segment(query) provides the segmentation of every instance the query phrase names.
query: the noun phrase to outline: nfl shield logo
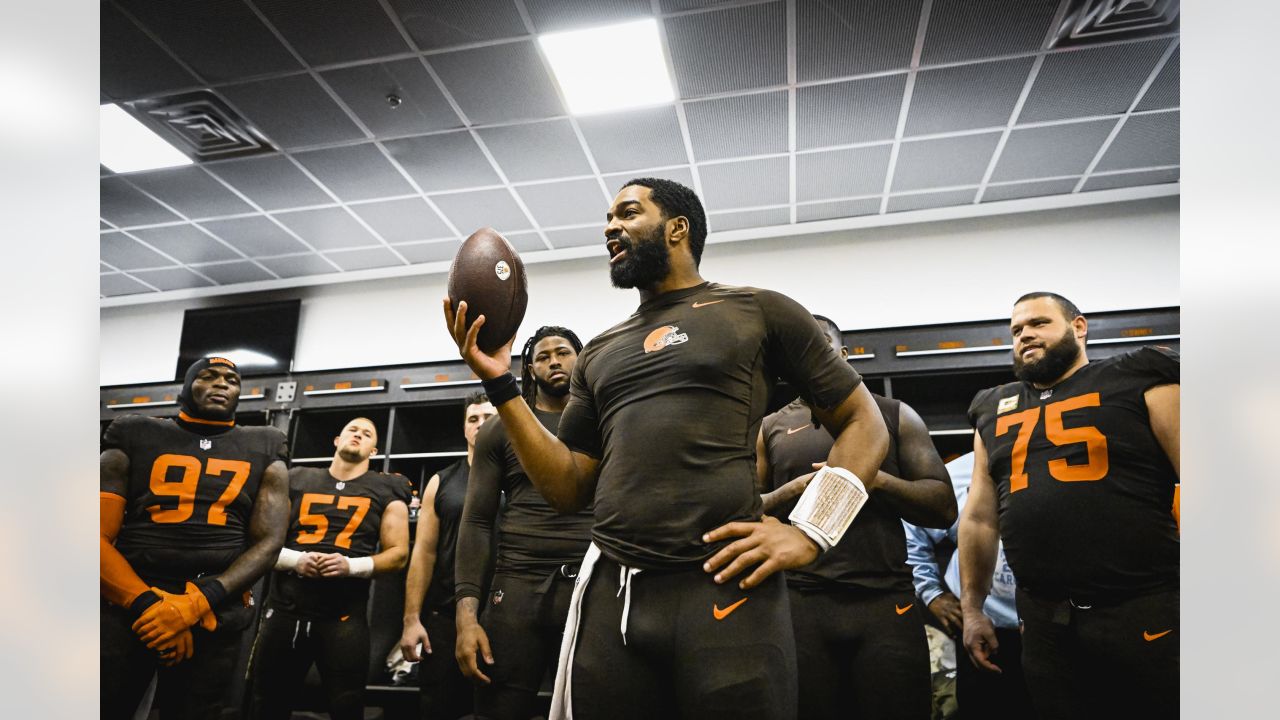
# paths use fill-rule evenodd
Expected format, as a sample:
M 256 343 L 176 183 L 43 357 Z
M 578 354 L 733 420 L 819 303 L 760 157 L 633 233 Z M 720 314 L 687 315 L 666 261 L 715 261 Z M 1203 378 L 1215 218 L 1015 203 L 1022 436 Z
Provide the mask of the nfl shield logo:
M 206 438 L 199 441 L 199 445 L 202 450 L 209 450 L 212 446 L 212 441 Z
M 495 605 L 501 603 L 503 598 L 504 594 L 502 590 L 498 590 L 493 594 L 492 603 Z

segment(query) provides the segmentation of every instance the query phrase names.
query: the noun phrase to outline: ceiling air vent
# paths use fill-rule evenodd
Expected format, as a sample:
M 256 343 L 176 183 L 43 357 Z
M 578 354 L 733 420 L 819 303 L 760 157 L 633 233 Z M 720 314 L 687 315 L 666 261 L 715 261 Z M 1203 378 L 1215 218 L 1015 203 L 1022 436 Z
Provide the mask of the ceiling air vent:
M 1179 0 L 1069 0 L 1066 12 L 1050 47 L 1072 47 L 1112 41 L 1134 39 L 1178 31 Z
M 134 116 L 174 143 L 181 150 L 198 162 L 274 152 L 276 148 L 260 133 L 211 91 L 202 90 L 176 95 L 149 99 L 123 104 Z

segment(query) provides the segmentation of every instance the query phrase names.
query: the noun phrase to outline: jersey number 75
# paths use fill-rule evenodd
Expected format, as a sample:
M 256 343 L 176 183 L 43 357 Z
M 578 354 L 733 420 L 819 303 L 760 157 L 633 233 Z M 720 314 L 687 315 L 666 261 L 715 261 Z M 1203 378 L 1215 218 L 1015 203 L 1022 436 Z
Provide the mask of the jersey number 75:
M 1085 443 L 1087 449 L 1088 463 L 1081 465 L 1070 465 L 1065 459 L 1059 458 L 1047 461 L 1048 472 L 1054 479 L 1065 482 L 1097 481 L 1105 477 L 1109 470 L 1107 438 L 1095 427 L 1087 426 L 1064 428 L 1062 417 L 1063 413 L 1082 408 L 1100 406 L 1100 394 L 1095 392 L 1066 399 L 1044 406 L 1045 434 L 1048 440 L 1057 446 Z M 1029 476 L 1026 469 L 1028 447 L 1034 430 L 1040 419 L 1041 407 L 1034 407 L 1020 412 L 1002 416 L 997 419 L 995 436 L 1003 436 L 1014 426 L 1020 426 L 1014 442 L 1011 457 L 1010 494 L 1027 488 Z

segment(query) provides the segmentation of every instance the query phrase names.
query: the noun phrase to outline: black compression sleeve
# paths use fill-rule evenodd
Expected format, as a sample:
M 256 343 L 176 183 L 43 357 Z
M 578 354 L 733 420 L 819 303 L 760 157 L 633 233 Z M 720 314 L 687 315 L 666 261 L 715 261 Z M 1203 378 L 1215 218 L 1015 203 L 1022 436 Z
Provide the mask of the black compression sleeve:
M 492 562 L 491 538 L 498 509 L 503 474 L 505 467 L 505 435 L 499 419 L 493 419 L 480 429 L 476 442 L 476 446 L 467 486 L 467 492 L 458 532 L 455 566 L 455 598 L 474 597 L 479 598 Z

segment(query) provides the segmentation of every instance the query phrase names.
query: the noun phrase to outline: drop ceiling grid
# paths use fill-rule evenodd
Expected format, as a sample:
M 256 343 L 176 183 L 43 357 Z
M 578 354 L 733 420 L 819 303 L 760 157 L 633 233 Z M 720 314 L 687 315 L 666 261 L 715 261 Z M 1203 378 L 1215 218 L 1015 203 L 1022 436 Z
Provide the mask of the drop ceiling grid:
M 360 28 L 372 44 L 361 50 L 356 42 L 328 51 L 298 33 L 319 21 L 291 16 L 284 21 L 279 0 L 240 0 L 240 15 L 251 18 L 258 56 L 244 59 L 198 57 L 189 47 L 201 47 L 200 43 L 173 29 L 184 27 L 182 19 L 155 20 L 155 13 L 143 17 L 124 9 L 116 9 L 123 22 L 132 25 L 116 31 L 140 34 L 149 44 L 144 52 L 162 53 L 199 84 L 198 88 L 228 89 L 286 79 L 298 88 L 302 78 L 315 89 L 314 102 L 322 98 L 355 134 L 329 133 L 339 139 L 289 147 L 276 156 L 284 165 L 262 157 L 208 162 L 181 187 L 163 185 L 164 173 L 104 173 L 102 234 L 114 233 L 148 247 L 147 238 L 157 247 L 172 249 L 199 236 L 211 243 L 210 251 L 160 255 L 173 265 L 133 270 L 170 271 L 156 274 L 164 283 L 150 283 L 106 262 L 103 275 L 117 275 L 146 287 L 149 294 L 165 294 L 159 285 L 175 283 L 177 269 L 190 270 L 203 283 L 213 285 L 234 284 L 236 278 L 261 274 L 276 279 L 287 274 L 274 271 L 292 258 L 335 273 L 345 272 L 343 264 L 328 256 L 335 250 L 327 245 L 320 250 L 274 216 L 281 213 L 337 210 L 371 237 L 355 244 L 375 243 L 379 256 L 393 255 L 401 266 L 425 261 L 419 257 L 435 256 L 415 246 L 413 253 L 402 253 L 397 246 L 459 240 L 471 230 L 454 221 L 436 200 L 452 194 L 460 198 L 448 202 L 470 220 L 478 218 L 476 201 L 490 190 L 502 190 L 523 218 L 512 231 L 521 234 L 522 247 L 537 237 L 543 247 L 533 246 L 533 252 L 558 249 L 547 230 L 555 231 L 573 244 L 589 237 L 590 224 L 539 224 L 539 214 L 560 223 L 584 216 L 567 201 L 553 208 L 554 195 L 537 185 L 576 187 L 576 205 L 583 208 L 580 180 L 591 179 L 600 193 L 602 213 L 621 179 L 646 174 L 673 173 L 703 194 L 701 172 L 716 172 L 717 197 L 737 197 L 735 204 L 752 199 L 756 202 L 730 211 L 731 215 L 761 210 L 753 216 L 775 225 L 775 211 L 784 212 L 792 224 L 818 218 L 845 208 L 862 216 L 867 201 L 879 202 L 879 214 L 951 199 L 975 190 L 967 203 L 980 204 L 988 186 L 1005 188 L 997 198 L 1037 197 L 1047 190 L 1060 190 L 1068 180 L 1075 183 L 1071 193 L 1087 192 L 1104 183 L 1087 184 L 1090 177 L 1121 176 L 1108 186 L 1119 187 L 1131 179 L 1137 184 L 1148 177 L 1152 183 L 1177 179 L 1177 165 L 1168 165 L 1171 155 L 1155 146 L 1177 128 L 1176 90 L 1170 91 L 1168 77 L 1177 78 L 1177 32 L 1131 40 L 1110 41 L 1083 47 L 1030 49 L 1025 39 L 983 40 L 983 52 L 974 52 L 970 40 L 944 36 L 946 28 L 934 27 L 941 8 L 954 15 L 960 0 L 906 0 L 867 11 L 856 4 L 818 3 L 813 0 L 751 0 L 715 3 L 684 3 L 659 0 L 622 0 L 591 5 L 560 0 L 492 0 L 485 5 L 490 13 L 509 13 L 516 20 L 476 35 L 460 32 L 422 45 L 406 21 L 415 4 L 406 0 L 380 0 L 362 7 L 364 11 L 385 14 L 387 28 Z M 532 52 L 538 61 L 518 72 L 535 73 L 547 78 L 560 114 L 547 117 L 511 117 L 478 123 L 467 115 L 453 95 L 451 84 L 468 81 L 472 69 L 455 78 L 445 78 L 434 69 L 434 59 L 461 51 L 532 46 L 537 31 L 619 21 L 643 15 L 646 8 L 657 19 L 665 60 L 676 84 L 676 100 L 666 106 L 672 120 L 668 134 L 682 152 L 671 157 L 637 155 L 626 162 L 627 169 L 642 164 L 656 167 L 652 170 L 624 169 L 615 163 L 611 169 L 601 165 L 596 151 L 617 157 L 620 147 L 631 136 L 630 115 L 645 116 L 645 112 L 622 114 L 606 123 L 613 128 L 606 137 L 594 139 L 586 124 L 599 125 L 590 118 L 584 120 L 564 113 L 564 95 L 541 52 Z M 1123 113 L 1033 122 L 1017 121 L 1045 57 L 1111 47 L 1112 56 L 1151 42 L 1167 43 L 1158 61 Z M 955 73 L 987 63 L 994 67 L 1000 61 L 1034 64 L 1008 120 L 996 127 L 967 127 L 996 119 L 989 113 L 960 123 L 961 130 L 947 131 L 948 125 L 918 125 L 912 95 L 921 90 L 920 73 L 956 68 Z M 893 77 L 903 78 L 899 98 L 886 98 L 898 104 L 893 135 L 879 140 L 836 143 L 842 139 L 834 136 L 823 145 L 805 146 L 802 138 L 806 112 L 835 112 L 834 106 L 803 109 L 802 92 L 809 87 L 814 92 L 843 83 Z M 866 25 L 853 27 L 903 28 L 909 23 L 916 30 L 909 65 L 869 55 L 859 66 L 832 66 L 836 71 L 857 74 L 829 77 L 833 72 L 806 75 L 801 65 L 815 27 L 814 8 L 841 6 L 831 12 L 852 13 L 855 8 Z M 669 27 L 671 20 L 683 27 L 724 27 L 723 17 L 742 25 L 743 18 L 755 18 L 754 33 L 766 32 L 759 18 L 771 18 L 784 27 L 766 31 L 780 36 L 783 77 L 760 56 L 752 56 L 753 69 L 741 68 L 736 82 L 704 75 L 720 61 L 701 52 L 699 62 L 686 68 L 679 51 L 673 55 Z M 892 187 L 905 135 L 910 142 L 981 135 L 997 130 L 1001 136 L 978 185 L 939 187 L 911 185 L 910 189 Z M 1021 129 L 1068 125 L 1108 119 L 1116 126 L 1093 157 L 1089 158 L 1083 174 L 1061 174 L 1080 170 L 1064 157 L 1039 177 L 1004 178 L 996 175 L 1000 157 L 1012 133 Z M 380 109 L 376 90 L 355 95 L 357 88 L 336 85 L 345 70 L 351 77 L 370 77 L 381 64 L 413 61 L 415 65 L 400 65 L 407 71 L 419 65 L 426 74 L 423 80 L 444 99 L 422 100 L 459 121 L 454 129 L 428 123 L 422 132 L 413 133 L 412 125 L 383 120 L 376 114 Z M 448 135 L 453 132 L 470 139 L 497 181 L 472 180 L 452 183 L 447 189 L 425 188 L 387 146 L 395 141 Z M 800 166 L 802 157 L 835 151 L 888 145 L 891 155 L 876 193 L 844 197 L 806 196 Z M 575 143 L 585 158 L 587 167 L 571 164 L 553 172 L 532 173 L 509 164 L 486 143 L 486 128 L 507 128 L 518 134 L 518 128 L 534 128 L 537 123 L 561 123 L 573 132 L 564 136 L 566 149 Z M 396 236 L 386 236 L 357 211 L 361 206 L 419 199 L 451 236 L 444 240 L 413 235 L 402 225 L 394 225 Z M 299 252 L 264 254 L 245 251 L 212 231 L 205 223 L 263 218 L 300 245 Z M 357 151 L 358 146 L 375 150 L 389 164 L 387 180 L 399 176 L 395 184 L 370 186 L 367 174 L 341 167 L 327 172 L 318 171 L 313 160 Z M 776 160 L 784 162 L 782 176 L 770 171 L 769 188 L 748 192 L 734 190 L 726 196 L 726 173 L 737 167 L 761 167 Z M 475 2 L 431 2 L 433 16 L 456 18 L 475 9 Z M 1133 116 L 1157 116 L 1172 112 L 1173 123 L 1149 121 L 1150 133 L 1121 133 Z M 282 190 L 246 179 L 261 171 L 278 175 L 286 166 L 293 175 Z M 777 144 L 754 145 L 749 141 L 767 128 L 770 138 L 782 128 Z M 1028 29 L 1007 18 L 1001 31 L 1025 38 Z M 1108 149 L 1118 142 L 1125 144 L 1122 162 L 1105 159 Z M 520 188 L 538 194 L 538 213 L 525 204 Z M 1055 22 L 1038 32 L 1050 34 L 1067 3 L 1056 3 Z M 113 186 L 112 215 L 107 215 L 107 179 L 119 185 Z M 878 46 L 874 53 L 897 53 L 895 40 Z M 217 185 L 207 185 L 208 197 L 201 197 L 200 177 L 211 178 Z M 191 62 L 203 68 L 217 68 L 215 79 L 197 71 Z M 755 228 L 746 217 L 733 224 L 735 229 Z M 271 37 L 279 47 L 263 50 L 262 37 Z M 915 195 L 932 196 L 913 201 L 889 201 Z M 917 135 L 910 132 L 928 127 L 939 132 Z M 181 74 L 170 73 L 165 85 L 172 85 Z M 764 100 L 770 96 L 782 99 L 776 107 Z M 161 33 L 146 25 L 147 21 L 159 22 Z M 503 151 L 508 159 L 519 149 L 510 147 Z M 726 129 L 718 138 L 713 131 L 716 124 Z M 227 68 L 251 68 L 238 75 Z M 681 77 L 696 85 L 681 88 Z M 112 4 L 138 4 L 121 0 L 112 0 Z M 214 272 L 218 266 L 228 266 L 227 272 Z M 840 116 L 824 121 L 838 125 Z M 350 75 L 364 68 L 371 70 L 361 75 Z M 725 209 L 707 205 L 710 213 Z M 744 113 L 733 108 L 755 108 Z M 727 41 L 720 36 L 715 48 Z M 399 84 L 388 78 L 387 87 Z M 998 0 L 982 6 L 1002 5 Z M 1149 152 L 1150 164 L 1142 164 Z M 680 39 L 687 48 L 689 37 Z M 1044 14 L 1040 8 L 1029 15 Z M 807 18 L 803 27 L 797 17 Z M 217 199 L 224 187 L 227 194 Z M 193 260 L 183 263 L 178 256 Z M 292 43 L 296 39 L 308 48 Z

